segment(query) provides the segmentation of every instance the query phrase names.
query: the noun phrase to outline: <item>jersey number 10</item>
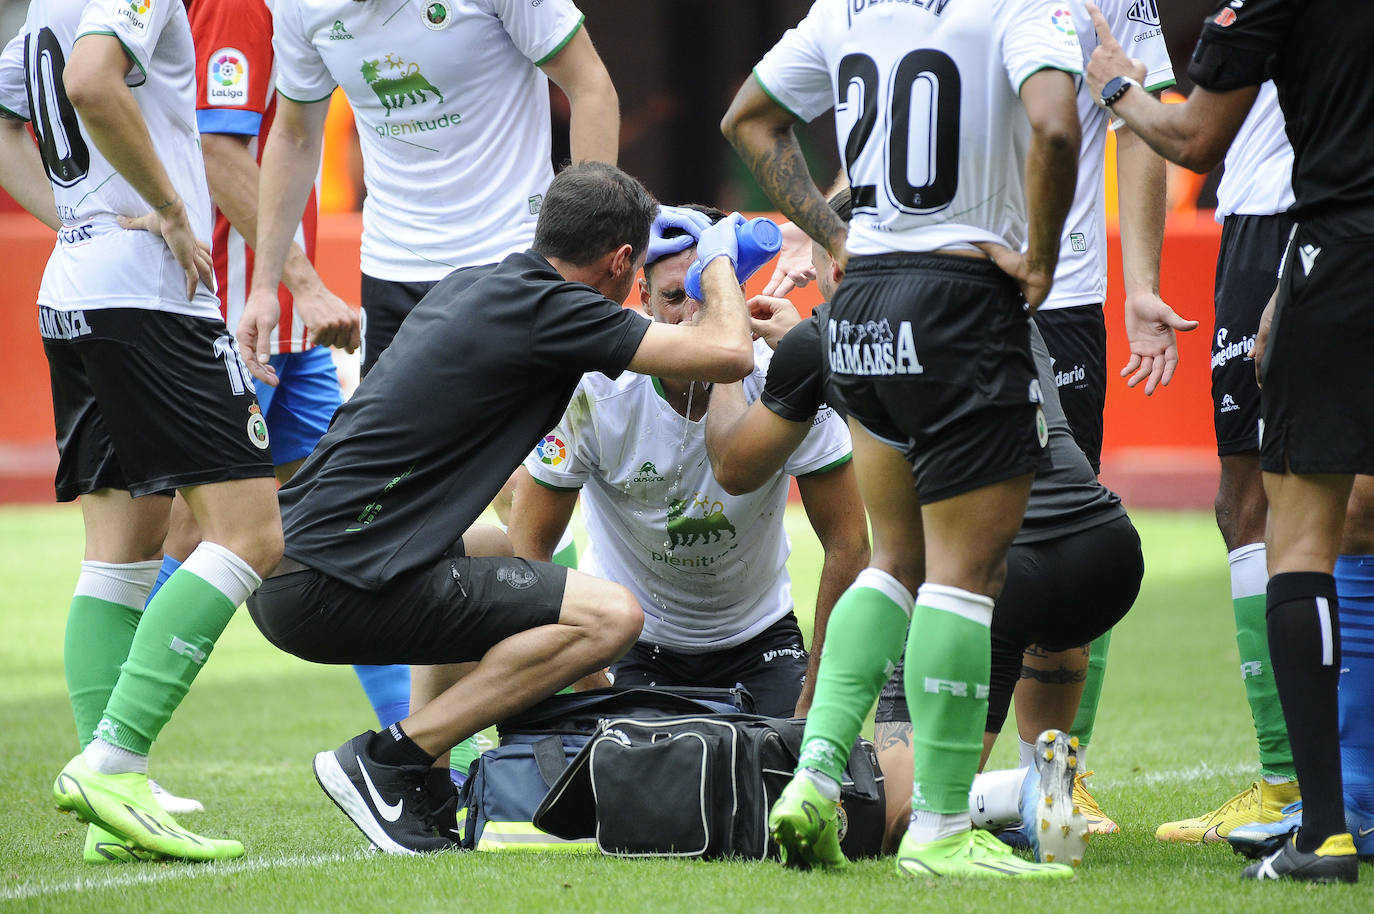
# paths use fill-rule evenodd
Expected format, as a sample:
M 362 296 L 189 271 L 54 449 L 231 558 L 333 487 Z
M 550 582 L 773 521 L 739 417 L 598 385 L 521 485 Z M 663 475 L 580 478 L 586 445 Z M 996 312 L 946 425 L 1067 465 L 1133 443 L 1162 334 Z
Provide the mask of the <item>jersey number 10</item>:
M 54 33 L 49 28 L 43 28 L 25 44 L 26 85 L 33 128 L 38 141 L 42 160 L 52 181 L 62 187 L 70 187 L 86 177 L 90 166 L 90 151 L 80 131 L 76 113 L 67 96 L 63 80 L 65 57 Z
M 901 211 L 918 214 L 932 213 L 948 207 L 955 196 L 958 180 L 960 121 L 960 75 L 953 59 L 937 49 L 918 49 L 907 54 L 897 63 L 892 76 L 883 174 L 887 196 Z M 855 84 L 860 96 L 860 110 L 844 146 L 845 163 L 851 180 L 872 175 L 871 169 L 860 175 L 854 166 L 877 126 L 880 82 L 877 63 L 865 53 L 845 55 L 838 67 L 837 84 L 842 102 L 836 106 L 837 112 L 847 110 L 851 85 Z M 853 184 L 853 206 L 856 211 L 877 212 L 876 184 Z M 911 160 L 922 169 L 923 183 L 912 183 Z M 917 127 L 914 144 L 912 127 Z

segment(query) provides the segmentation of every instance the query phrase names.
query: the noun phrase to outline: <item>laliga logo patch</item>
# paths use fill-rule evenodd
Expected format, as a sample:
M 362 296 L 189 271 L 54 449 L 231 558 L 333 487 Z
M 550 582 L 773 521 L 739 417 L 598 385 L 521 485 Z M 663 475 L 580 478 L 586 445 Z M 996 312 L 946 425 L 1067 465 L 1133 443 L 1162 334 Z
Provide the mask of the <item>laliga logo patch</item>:
M 1073 21 L 1071 11 L 1067 9 L 1057 9 L 1052 14 L 1052 22 L 1056 30 L 1065 35 L 1071 37 L 1076 36 L 1076 32 Z
M 535 449 L 535 454 L 544 465 L 557 466 L 566 459 L 566 444 L 555 435 L 551 434 L 545 437 Z
M 267 426 L 258 406 L 254 404 L 250 409 L 250 414 L 246 428 L 250 442 L 261 451 L 267 449 L 269 445 L 269 439 Z
M 447 28 L 453 21 L 452 13 L 447 2 L 431 2 L 425 6 L 422 18 L 426 27 L 433 31 L 439 31 Z
M 209 104 L 223 106 L 238 106 L 247 104 L 249 84 L 249 63 L 245 54 L 236 48 L 225 47 L 211 55 L 207 64 L 206 99 Z
M 147 25 L 146 17 L 153 4 L 153 0 L 130 0 L 125 4 L 120 6 L 118 10 L 119 15 L 126 20 L 131 27 L 140 32 L 146 31 Z

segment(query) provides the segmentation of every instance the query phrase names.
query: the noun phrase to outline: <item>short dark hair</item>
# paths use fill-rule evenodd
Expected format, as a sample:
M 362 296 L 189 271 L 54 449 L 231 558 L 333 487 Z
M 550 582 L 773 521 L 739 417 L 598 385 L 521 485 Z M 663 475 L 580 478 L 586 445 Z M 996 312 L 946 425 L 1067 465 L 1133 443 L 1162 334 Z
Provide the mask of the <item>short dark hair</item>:
M 829 198 L 828 204 L 844 223 L 848 224 L 852 217 L 852 196 L 851 189 L 846 186 L 838 191 Z
M 709 205 L 694 203 L 679 204 L 679 208 L 692 210 L 707 216 L 711 223 L 715 224 L 726 217 L 726 213 Z M 670 228 L 663 233 L 663 237 L 668 238 L 676 237 L 687 233 L 686 229 L 676 229 Z M 651 273 L 656 263 L 646 263 L 643 269 L 644 276 L 651 286 L 653 282 Z
M 584 162 L 567 167 L 555 177 L 544 195 L 536 226 L 533 250 L 542 256 L 555 258 L 583 267 L 624 244 L 632 245 L 632 256 L 637 256 L 647 248 L 651 223 L 657 214 L 658 204 L 639 181 L 614 166 L 596 162 Z

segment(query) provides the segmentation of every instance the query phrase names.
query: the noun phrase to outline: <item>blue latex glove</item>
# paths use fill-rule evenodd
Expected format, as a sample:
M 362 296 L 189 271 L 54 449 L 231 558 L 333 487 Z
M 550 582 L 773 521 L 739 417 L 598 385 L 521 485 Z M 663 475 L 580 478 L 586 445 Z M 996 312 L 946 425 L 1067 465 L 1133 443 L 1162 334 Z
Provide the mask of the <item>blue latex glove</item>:
M 740 213 L 736 212 L 727 216 L 716 223 L 701 231 L 697 241 L 697 260 L 703 269 L 713 260 L 722 256 L 727 257 L 730 261 L 732 269 L 736 269 L 739 259 L 738 241 L 737 234 L 738 227 L 747 221 Z
M 695 245 L 701 232 L 711 225 L 710 217 L 693 209 L 671 206 L 661 206 L 652 226 L 645 265 L 651 264 L 664 257 L 681 252 Z M 670 238 L 663 236 L 671 230 Z

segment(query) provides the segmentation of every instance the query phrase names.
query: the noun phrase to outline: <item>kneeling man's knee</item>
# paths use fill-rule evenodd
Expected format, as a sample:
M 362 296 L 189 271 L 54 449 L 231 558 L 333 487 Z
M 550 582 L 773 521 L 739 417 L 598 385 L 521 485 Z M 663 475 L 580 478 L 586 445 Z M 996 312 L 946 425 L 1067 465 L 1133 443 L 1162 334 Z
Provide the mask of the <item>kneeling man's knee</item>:
M 613 585 L 617 591 L 614 599 L 608 599 L 604 607 L 606 616 L 605 622 L 608 632 L 613 634 L 614 642 L 614 655 L 608 662 L 619 659 L 637 640 L 642 630 L 644 622 L 643 612 L 635 597 L 625 587 Z
M 561 623 L 578 627 L 584 631 L 586 637 L 594 640 L 603 663 L 608 664 L 622 656 L 637 639 L 643 627 L 643 613 L 637 601 L 628 589 L 618 584 L 575 572 L 570 572 L 560 619 Z

